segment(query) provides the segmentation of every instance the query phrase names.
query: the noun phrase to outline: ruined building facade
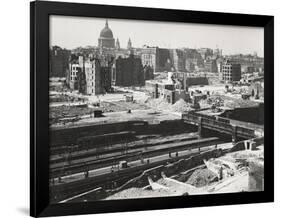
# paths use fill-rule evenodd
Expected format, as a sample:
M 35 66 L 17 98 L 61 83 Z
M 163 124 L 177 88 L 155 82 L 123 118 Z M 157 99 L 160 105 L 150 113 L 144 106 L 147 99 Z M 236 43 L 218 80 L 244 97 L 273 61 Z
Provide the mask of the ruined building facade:
M 70 89 L 74 90 L 78 90 L 80 93 L 90 95 L 97 95 L 106 93 L 111 91 L 111 84 L 112 60 L 108 60 L 107 57 L 94 57 L 72 56 L 72 59 L 69 64 L 69 68 L 66 81 Z
M 57 46 L 52 46 L 49 52 L 50 59 L 50 77 L 65 77 L 66 75 L 66 71 L 68 70 L 68 66 L 70 51 L 65 49 L 63 49 Z
M 152 68 L 154 72 L 166 71 L 170 71 L 171 67 L 170 60 L 170 54 L 168 49 L 161 48 L 157 47 L 150 47 L 146 46 L 142 48 L 140 54 L 143 67 L 144 66 L 148 66 Z
M 101 67 L 99 59 L 90 59 L 86 61 L 85 62 L 85 86 L 86 84 L 85 94 L 92 95 L 104 94 L 104 91 L 101 84 L 102 84 L 101 75 Z
M 130 55 L 129 57 L 125 58 L 120 57 L 115 60 L 115 64 L 112 73 L 112 84 L 118 86 L 127 86 L 144 85 L 144 75 L 142 63 L 140 58 L 133 56 L 135 55 Z
M 208 72 L 217 73 L 218 71 L 217 63 L 215 59 L 208 59 L 207 61 L 206 59 L 205 66 L 205 70 Z
M 224 82 L 228 82 L 239 81 L 241 78 L 241 65 L 237 63 L 232 62 L 228 60 L 227 61 L 226 60 L 222 66 L 222 79 Z
M 186 71 L 185 64 L 186 64 L 185 61 L 186 60 L 185 56 L 185 52 L 183 50 L 177 49 L 170 49 L 170 55 L 172 62 L 174 70 L 175 71 L 179 71 L 184 72 Z

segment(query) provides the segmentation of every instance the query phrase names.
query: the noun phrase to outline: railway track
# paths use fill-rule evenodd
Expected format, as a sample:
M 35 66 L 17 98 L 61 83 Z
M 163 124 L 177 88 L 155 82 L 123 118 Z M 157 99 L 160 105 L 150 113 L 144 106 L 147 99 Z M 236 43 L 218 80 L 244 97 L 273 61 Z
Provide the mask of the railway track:
M 84 159 L 81 159 L 80 162 L 66 165 L 59 166 L 55 167 L 50 166 L 50 178 L 56 178 L 73 174 L 92 170 L 97 169 L 101 167 L 110 166 L 114 163 L 118 162 L 125 159 L 129 160 L 133 157 L 141 155 L 141 151 L 134 151 L 136 152 L 131 152 L 126 154 L 114 156 L 98 159 L 85 161 Z
M 212 137 L 210 138 L 200 139 L 181 142 L 169 143 L 151 147 L 147 147 L 141 150 L 138 148 L 130 149 L 127 154 L 123 154 L 118 156 L 115 155 L 108 158 L 100 158 L 102 159 L 90 158 L 86 159 L 84 158 L 80 159 L 75 162 L 69 164 L 65 164 L 65 162 L 58 164 L 54 164 L 50 166 L 50 178 L 55 178 L 65 176 L 76 173 L 88 171 L 102 167 L 111 166 L 115 163 L 124 160 L 128 161 L 139 160 L 142 158 L 148 158 L 159 155 L 166 154 L 170 152 L 177 152 L 190 149 L 206 147 L 207 146 L 214 145 L 219 143 L 219 139 L 216 137 Z
M 124 153 L 128 150 L 135 149 L 142 149 L 148 147 L 158 146 L 158 145 L 171 143 L 176 141 L 179 142 L 194 140 L 198 138 L 197 136 L 188 136 L 190 137 L 185 137 L 181 139 L 177 140 L 173 139 L 164 141 L 165 142 L 146 143 L 142 140 L 137 141 L 133 143 L 121 144 L 117 144 L 119 143 L 109 146 L 108 144 L 106 145 L 102 145 L 105 147 L 101 148 L 96 148 L 87 150 L 83 150 L 75 152 L 69 152 L 65 155 L 66 154 L 60 155 L 54 155 L 57 157 L 51 156 L 50 163 L 51 165 L 54 164 L 62 162 L 71 161 L 84 158 L 97 156 L 95 157 L 98 157 L 107 154 L 117 152 L 115 153 L 119 152 L 119 154 Z M 100 144 L 99 147 L 101 147 Z
M 63 183 L 55 185 L 50 185 L 50 199 L 52 203 L 57 203 L 70 198 L 71 200 L 67 202 L 81 202 L 84 198 L 84 194 L 91 190 L 102 190 L 102 192 L 91 194 L 90 200 L 99 200 L 104 198 L 108 195 L 107 190 L 111 190 L 121 186 L 131 179 L 135 178 L 143 173 L 143 171 L 158 166 L 167 164 L 167 162 L 172 163 L 177 161 L 183 158 L 189 158 L 200 153 L 197 149 L 195 152 L 192 152 L 182 156 L 162 160 L 148 164 L 143 165 L 124 169 L 119 171 L 112 172 L 104 175 L 100 175 L 87 178 L 67 183 Z M 201 149 L 205 149 L 204 152 L 214 150 L 213 147 L 209 146 Z M 218 149 L 225 153 L 227 149 Z M 74 196 L 79 196 L 76 198 L 72 196 Z
M 95 189 L 100 187 L 104 190 L 112 189 L 123 184 L 129 180 L 135 177 L 140 175 L 145 169 L 152 168 L 159 165 L 167 163 L 167 160 L 162 160 L 160 161 L 140 166 L 125 169 L 125 170 L 116 171 L 109 174 L 96 176 L 87 178 L 82 180 L 78 180 L 73 182 L 68 183 L 64 183 L 57 185 L 50 185 L 50 196 L 52 203 L 56 203 L 61 201 L 72 196 L 78 195 L 91 189 Z M 168 160 L 171 162 L 174 162 L 178 160 L 177 158 Z M 190 156 L 192 155 L 187 155 Z
M 74 141 L 74 142 L 66 144 L 57 144 L 51 145 L 51 150 L 50 148 L 51 155 L 56 155 L 65 153 L 66 151 L 73 152 L 81 150 L 88 150 L 92 148 L 98 148 L 106 146 L 110 144 L 112 144 L 112 142 L 116 143 L 120 143 L 125 142 L 123 141 L 130 142 L 136 140 L 135 135 L 134 137 L 135 132 L 133 131 L 123 131 L 125 132 L 113 133 L 109 133 L 100 135 L 88 136 L 81 137 Z

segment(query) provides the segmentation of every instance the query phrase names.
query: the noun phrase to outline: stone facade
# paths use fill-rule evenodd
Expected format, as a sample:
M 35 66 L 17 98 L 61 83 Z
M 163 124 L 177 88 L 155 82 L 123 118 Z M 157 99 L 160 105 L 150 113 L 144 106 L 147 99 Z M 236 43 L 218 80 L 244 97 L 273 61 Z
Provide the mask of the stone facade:
M 146 47 L 142 49 L 141 53 L 141 57 L 142 65 L 145 66 L 150 66 L 153 70 L 155 72 L 157 71 L 158 61 L 157 52 L 157 48 L 155 47 Z

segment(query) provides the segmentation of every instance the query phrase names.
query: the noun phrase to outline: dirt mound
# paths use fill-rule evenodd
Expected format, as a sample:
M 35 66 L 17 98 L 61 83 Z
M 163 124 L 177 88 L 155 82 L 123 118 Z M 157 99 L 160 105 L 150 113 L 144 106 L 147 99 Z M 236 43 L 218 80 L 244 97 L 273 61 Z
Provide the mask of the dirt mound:
M 187 183 L 193 185 L 197 187 L 202 187 L 207 185 L 218 180 L 217 176 L 211 171 L 206 168 L 202 169 L 195 170 L 186 182 Z

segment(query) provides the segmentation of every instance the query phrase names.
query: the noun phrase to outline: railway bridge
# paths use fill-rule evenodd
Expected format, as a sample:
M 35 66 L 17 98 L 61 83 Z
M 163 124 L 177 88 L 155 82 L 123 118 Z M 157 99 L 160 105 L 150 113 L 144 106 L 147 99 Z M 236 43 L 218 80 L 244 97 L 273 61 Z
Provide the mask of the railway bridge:
M 235 143 L 237 142 L 237 137 L 245 139 L 255 138 L 261 136 L 263 136 L 263 127 L 259 125 L 252 124 L 233 120 L 216 116 L 210 116 L 201 114 L 194 112 L 188 112 L 190 113 L 186 113 L 182 114 L 182 119 L 187 123 L 194 124 L 198 126 L 198 133 L 200 137 L 202 134 L 202 130 L 204 129 L 208 129 L 219 132 L 227 134 L 232 136 L 232 142 Z

